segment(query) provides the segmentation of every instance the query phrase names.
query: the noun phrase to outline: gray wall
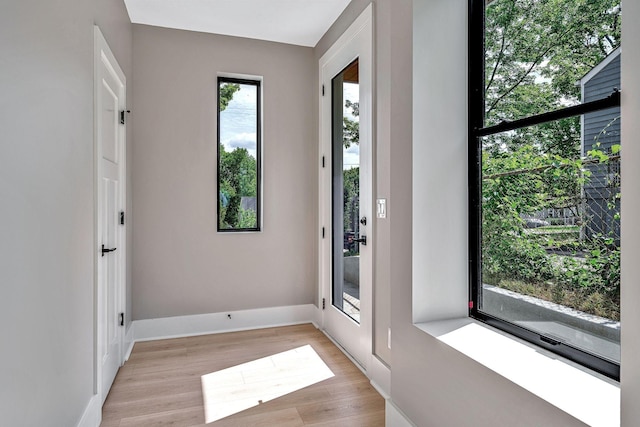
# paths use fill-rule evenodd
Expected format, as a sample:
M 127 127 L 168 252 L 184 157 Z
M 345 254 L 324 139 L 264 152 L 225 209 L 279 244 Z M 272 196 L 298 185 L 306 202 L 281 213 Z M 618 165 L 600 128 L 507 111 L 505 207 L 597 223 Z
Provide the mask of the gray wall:
M 135 197 L 134 239 L 133 244 L 134 268 L 133 319 L 143 319 L 312 303 L 316 286 L 315 249 L 317 232 L 316 137 L 313 125 L 317 111 L 312 101 L 315 87 L 313 51 L 309 48 L 245 39 L 138 25 L 134 25 L 134 47 L 135 67 L 133 80 L 135 103 L 133 190 Z M 216 76 L 220 72 L 263 76 L 263 188 L 263 231 L 259 233 L 217 233 L 216 227 Z
M 640 357 L 640 311 L 637 307 L 640 296 L 640 288 L 637 284 L 640 276 L 640 264 L 638 260 L 640 252 L 640 225 L 635 219 L 640 211 L 640 167 L 625 167 L 622 171 L 622 189 L 624 196 L 622 203 L 621 219 L 623 232 L 621 246 L 621 340 L 622 344 L 621 355 L 621 425 L 625 427 L 637 425 L 640 415 Z M 621 74 L 623 91 L 621 95 L 622 109 L 622 145 L 624 149 L 624 164 L 632 166 L 640 162 L 640 146 L 637 142 L 637 137 L 640 133 L 640 91 L 640 50 L 637 45 L 640 38 L 640 26 L 636 24 L 640 19 L 640 2 L 624 2 L 622 35 L 624 46 L 621 60 L 622 64 Z
M 47 425 L 73 426 L 77 424 L 93 393 L 93 255 L 96 249 L 93 239 L 94 200 L 93 181 L 93 22 L 104 23 L 104 36 L 116 49 L 116 55 L 127 76 L 131 76 L 131 29 L 123 2 L 110 0 L 62 0 L 57 2 L 25 1 L 3 2 L 0 15 L 0 130 L 0 202 L 0 335 L 3 349 L 0 355 L 0 416 L 2 425 L 22 426 Z

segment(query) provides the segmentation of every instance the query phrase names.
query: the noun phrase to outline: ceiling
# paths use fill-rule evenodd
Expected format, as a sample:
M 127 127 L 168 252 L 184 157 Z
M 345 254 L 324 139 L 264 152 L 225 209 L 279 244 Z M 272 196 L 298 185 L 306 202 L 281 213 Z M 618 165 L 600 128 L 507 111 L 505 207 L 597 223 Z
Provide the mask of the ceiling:
M 312 47 L 316 44 L 347 6 L 351 0 L 124 0 L 132 23 L 242 37 Z

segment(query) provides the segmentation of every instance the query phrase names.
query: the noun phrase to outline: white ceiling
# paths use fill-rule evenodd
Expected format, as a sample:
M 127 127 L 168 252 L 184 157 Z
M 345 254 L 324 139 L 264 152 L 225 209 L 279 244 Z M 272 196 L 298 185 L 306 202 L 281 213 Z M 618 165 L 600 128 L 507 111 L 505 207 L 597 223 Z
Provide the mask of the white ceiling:
M 313 47 L 348 5 L 351 0 L 124 0 L 132 23 L 250 38 Z

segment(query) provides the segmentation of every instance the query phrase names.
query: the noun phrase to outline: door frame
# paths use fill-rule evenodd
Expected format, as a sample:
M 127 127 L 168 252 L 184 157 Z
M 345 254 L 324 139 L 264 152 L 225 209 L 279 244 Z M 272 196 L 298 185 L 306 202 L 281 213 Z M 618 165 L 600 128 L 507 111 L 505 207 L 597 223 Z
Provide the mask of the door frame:
M 370 365 L 373 351 L 373 262 L 375 250 L 374 229 L 374 161 L 375 155 L 373 109 L 374 104 L 373 41 L 373 3 L 369 5 L 319 60 L 319 156 L 322 161 L 319 170 L 319 229 L 324 231 L 319 240 L 319 278 L 318 296 L 322 329 L 356 360 L 365 373 Z M 368 263 L 361 258 L 360 271 L 361 279 L 360 300 L 361 313 L 359 327 L 360 333 L 355 344 L 350 341 L 349 346 L 345 345 L 347 331 L 330 331 L 330 316 L 336 316 L 331 310 L 340 311 L 333 307 L 331 299 L 332 277 L 332 169 L 331 164 L 332 136 L 331 85 L 333 77 L 339 73 L 356 58 L 359 58 L 360 112 L 360 140 L 367 142 L 369 154 L 361 157 L 361 175 L 369 182 L 361 183 L 367 193 L 364 204 L 361 199 L 360 209 L 367 217 L 366 233 L 367 237 Z M 347 322 L 356 323 L 344 313 L 340 312 Z
M 94 24 L 94 259 L 94 284 L 93 289 L 94 317 L 94 395 L 100 396 L 100 402 L 104 401 L 105 396 L 101 396 L 102 382 L 102 365 L 100 361 L 99 339 L 102 333 L 99 316 L 99 305 L 101 301 L 99 293 L 99 285 L 98 264 L 101 254 L 100 248 L 101 238 L 100 213 L 99 209 L 101 196 L 100 184 L 102 173 L 100 162 L 102 155 L 102 146 L 100 142 L 100 122 L 99 113 L 101 106 L 99 91 L 99 73 L 101 62 L 105 60 L 113 73 L 123 82 L 118 95 L 120 112 L 126 110 L 126 77 L 98 26 Z M 116 230 L 118 244 L 117 251 L 109 255 L 118 257 L 119 261 L 118 278 L 115 293 L 116 305 L 119 313 L 125 313 L 126 301 L 126 251 L 127 227 L 126 222 Z M 118 135 L 122 160 L 119 177 L 119 210 L 126 212 L 126 125 L 121 125 L 118 130 Z M 124 359 L 125 326 L 118 328 L 120 351 L 117 355 L 118 365 L 122 366 Z

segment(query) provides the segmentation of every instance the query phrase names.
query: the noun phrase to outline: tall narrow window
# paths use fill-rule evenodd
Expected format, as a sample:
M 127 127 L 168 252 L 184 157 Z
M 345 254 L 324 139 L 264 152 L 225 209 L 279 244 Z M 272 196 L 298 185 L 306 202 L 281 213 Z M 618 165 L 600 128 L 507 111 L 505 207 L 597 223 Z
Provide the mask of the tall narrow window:
M 621 13 L 620 0 L 470 0 L 469 75 L 470 261 L 470 316 L 529 341 L 614 379 L 619 379 L 620 357 L 620 158 L 620 31 Z
M 218 77 L 218 133 L 217 190 L 218 208 L 217 215 L 218 231 L 259 231 L 261 214 L 261 101 L 260 81 Z

